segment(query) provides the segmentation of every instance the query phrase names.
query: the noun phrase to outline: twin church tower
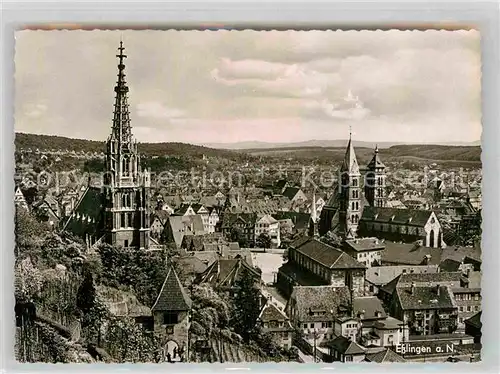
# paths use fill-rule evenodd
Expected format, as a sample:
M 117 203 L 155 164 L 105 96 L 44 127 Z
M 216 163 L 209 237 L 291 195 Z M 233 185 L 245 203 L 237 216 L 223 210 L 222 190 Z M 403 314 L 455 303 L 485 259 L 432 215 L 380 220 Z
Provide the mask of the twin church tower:
M 385 166 L 380 159 L 378 147 L 376 147 L 373 157 L 367 167 L 363 178 L 355 153 L 351 133 L 350 135 L 345 156 L 341 167 L 339 171 L 338 183 L 338 187 L 323 208 L 319 222 L 319 234 L 322 236 L 332 230 L 347 238 L 351 238 L 355 237 L 358 230 L 358 226 L 365 206 L 386 207 L 386 193 L 385 189 L 386 183 Z

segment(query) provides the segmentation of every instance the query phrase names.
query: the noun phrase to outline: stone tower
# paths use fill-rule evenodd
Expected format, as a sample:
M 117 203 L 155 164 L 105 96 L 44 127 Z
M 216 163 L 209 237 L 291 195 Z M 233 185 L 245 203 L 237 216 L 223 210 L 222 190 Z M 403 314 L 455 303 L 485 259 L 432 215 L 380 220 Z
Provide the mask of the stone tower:
M 107 243 L 125 248 L 148 248 L 150 235 L 149 226 L 149 197 L 150 175 L 148 170 L 141 172 L 140 157 L 138 150 L 137 143 L 132 134 L 129 114 L 128 95 L 128 88 L 125 79 L 125 57 L 123 43 L 120 43 L 118 58 L 118 79 L 114 89 L 115 95 L 114 114 L 111 133 L 106 144 L 106 172 L 104 177 L 103 192 L 104 223 L 105 239 Z
M 367 171 L 365 177 L 365 196 L 370 206 L 379 207 L 386 207 L 386 193 L 385 189 L 386 183 L 385 166 L 380 159 L 379 153 L 378 146 L 376 146 L 373 157 L 367 167 Z
M 352 135 L 350 134 L 345 156 L 344 160 L 339 172 L 339 228 L 346 238 L 353 238 L 356 234 L 362 210 L 361 201 L 361 189 L 360 182 L 361 176 L 359 167 L 352 142 Z

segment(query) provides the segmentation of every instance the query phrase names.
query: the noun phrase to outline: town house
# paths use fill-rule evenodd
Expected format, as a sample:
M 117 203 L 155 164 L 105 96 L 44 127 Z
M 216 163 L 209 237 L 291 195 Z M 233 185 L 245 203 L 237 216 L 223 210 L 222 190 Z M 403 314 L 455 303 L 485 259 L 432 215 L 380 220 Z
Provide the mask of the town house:
M 261 328 L 263 333 L 270 333 L 275 343 L 279 346 L 286 349 L 290 348 L 292 345 L 293 328 L 287 315 L 271 302 L 267 302 L 262 309 L 258 318 L 257 323 Z
M 307 237 L 303 237 L 292 244 L 288 250 L 288 261 L 279 268 L 277 278 L 277 286 L 284 295 L 290 295 L 295 285 L 309 286 L 330 285 L 336 287 L 347 287 L 352 290 L 355 296 L 360 296 L 364 295 L 364 283 L 366 267 L 344 252 L 325 243 L 315 238 Z
M 383 242 L 376 238 L 360 238 L 356 239 L 345 240 L 343 244 L 343 250 L 348 254 L 359 262 L 363 264 L 368 268 L 380 265 L 381 261 L 381 257 L 382 251 L 386 248 Z
M 267 214 L 257 218 L 255 225 L 255 239 L 257 240 L 261 234 L 265 234 L 269 236 L 271 240 L 272 247 L 279 247 L 281 243 L 280 238 L 280 226 L 279 221 L 274 218 L 271 215 Z
M 390 307 L 391 315 L 403 321 L 405 326 L 408 326 L 410 335 L 429 335 L 443 333 L 453 333 L 457 328 L 457 323 L 458 309 L 452 292 L 450 287 L 438 285 L 434 286 L 416 286 L 413 284 L 409 287 L 401 287 L 396 289 L 395 296 Z

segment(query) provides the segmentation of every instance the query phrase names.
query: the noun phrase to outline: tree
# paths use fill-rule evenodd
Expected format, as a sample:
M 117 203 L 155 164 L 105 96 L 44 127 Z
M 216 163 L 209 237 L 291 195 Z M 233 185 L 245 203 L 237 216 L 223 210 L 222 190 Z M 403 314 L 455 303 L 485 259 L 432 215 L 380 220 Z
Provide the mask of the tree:
M 325 243 L 338 248 L 342 246 L 342 238 L 334 232 L 333 231 L 329 231 L 325 236 L 320 239 L 322 241 Z
M 247 241 L 240 229 L 236 227 L 232 227 L 230 233 L 230 240 L 233 242 L 238 242 L 241 248 L 242 247 L 247 247 Z
M 266 249 L 271 247 L 272 242 L 270 236 L 266 233 L 261 233 L 258 237 L 256 242 L 257 246 L 258 247 Z
M 255 331 L 255 327 L 258 316 L 260 312 L 259 291 L 255 284 L 255 277 L 247 270 L 242 270 L 241 278 L 235 282 L 234 311 L 232 320 L 235 331 L 241 335 L 245 342 L 248 342 Z
M 77 301 L 76 303 L 78 308 L 86 315 L 93 307 L 95 303 L 96 295 L 96 290 L 94 286 L 93 278 L 92 273 L 88 270 L 86 270 L 83 282 L 79 288 L 77 295 Z

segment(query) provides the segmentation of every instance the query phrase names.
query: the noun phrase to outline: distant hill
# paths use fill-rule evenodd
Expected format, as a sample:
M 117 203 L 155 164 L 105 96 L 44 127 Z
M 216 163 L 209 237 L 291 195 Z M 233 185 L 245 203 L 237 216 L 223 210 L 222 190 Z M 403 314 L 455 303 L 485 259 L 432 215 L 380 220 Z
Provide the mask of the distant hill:
M 336 140 L 310 140 L 301 142 L 283 143 L 274 143 L 255 141 L 250 141 L 231 143 L 208 143 L 203 145 L 211 148 L 237 150 L 246 150 L 269 149 L 286 148 L 321 147 L 330 148 L 345 147 L 347 143 L 347 139 L 340 139 Z M 374 142 L 353 140 L 353 145 L 356 147 L 374 148 L 377 144 L 380 149 L 387 148 L 397 145 L 406 145 L 409 143 L 395 142 Z M 447 143 L 447 142 L 440 143 L 439 145 L 459 146 L 478 146 L 481 144 L 479 139 L 478 141 L 468 143 L 464 142 Z
M 15 145 L 17 149 L 21 149 L 58 150 L 65 150 L 79 152 L 105 152 L 105 142 L 96 141 L 63 137 L 58 136 L 23 133 L 16 133 L 15 140 Z M 207 147 L 182 143 L 139 143 L 140 153 L 149 156 L 188 156 L 200 158 L 204 155 L 208 157 L 218 157 L 233 160 L 239 160 L 249 158 L 245 153 L 219 149 L 214 149 Z
M 456 146 L 434 145 L 396 145 L 388 148 L 380 149 L 380 155 L 383 161 L 401 161 L 405 160 L 424 161 L 458 161 L 468 163 L 481 164 L 481 148 L 478 146 Z M 292 147 L 272 149 L 248 149 L 241 151 L 256 156 L 262 156 L 282 158 L 291 158 L 309 160 L 316 160 L 322 162 L 341 162 L 345 154 L 345 144 L 341 147 Z M 361 147 L 355 146 L 356 155 L 360 164 L 366 164 L 373 156 L 373 148 Z

